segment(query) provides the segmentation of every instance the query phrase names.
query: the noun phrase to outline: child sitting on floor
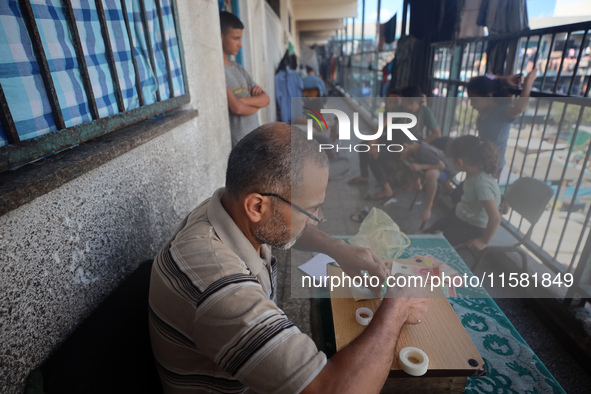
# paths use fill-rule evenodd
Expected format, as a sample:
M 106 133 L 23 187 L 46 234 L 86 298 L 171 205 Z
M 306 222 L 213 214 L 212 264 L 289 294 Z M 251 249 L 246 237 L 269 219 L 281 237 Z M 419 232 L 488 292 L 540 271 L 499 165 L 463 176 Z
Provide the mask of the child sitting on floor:
M 440 129 L 431 110 L 426 104 L 426 99 L 418 86 L 411 86 L 406 87 L 401 91 L 403 99 L 402 100 L 402 106 L 403 112 L 411 113 L 416 116 L 417 124 L 410 129 L 411 133 L 420 140 L 423 140 L 429 143 L 436 139 L 441 137 L 442 134 Z
M 424 203 L 424 207 L 420 217 L 421 222 L 426 223 L 430 218 L 438 183 L 446 182 L 452 176 L 452 170 L 443 152 L 434 146 L 424 141 L 409 141 L 403 143 L 404 149 L 401 155 L 401 159 L 410 161 L 409 168 L 415 181 L 413 184 L 415 190 L 420 190 L 425 186 L 426 195 Z
M 463 171 L 467 174 L 464 183 L 464 193 L 454 212 L 438 221 L 425 232 L 430 233 L 442 231 L 444 235 L 453 246 L 464 244 L 476 251 L 484 249 L 492 239 L 500 224 L 501 218 L 498 208 L 501 200 L 501 193 L 497 181 L 493 176 L 497 170 L 498 154 L 495 145 L 489 141 L 484 141 L 475 136 L 467 135 L 449 141 L 447 148 L 447 154 L 452 160 L 453 167 L 458 171 Z

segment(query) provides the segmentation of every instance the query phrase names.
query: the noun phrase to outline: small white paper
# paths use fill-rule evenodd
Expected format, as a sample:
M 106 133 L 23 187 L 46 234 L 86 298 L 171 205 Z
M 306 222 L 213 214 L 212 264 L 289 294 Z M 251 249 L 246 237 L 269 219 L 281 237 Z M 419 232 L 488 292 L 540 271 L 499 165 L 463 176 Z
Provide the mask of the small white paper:
M 326 279 L 327 273 L 327 264 L 335 262 L 333 258 L 325 254 L 319 253 L 307 262 L 298 267 L 302 271 L 306 274 L 312 277 L 317 281 L 322 281 Z
M 391 274 L 391 275 L 402 274 L 409 274 L 407 275 L 414 274 L 412 270 L 408 265 L 404 265 L 399 263 L 395 261 L 392 261 Z

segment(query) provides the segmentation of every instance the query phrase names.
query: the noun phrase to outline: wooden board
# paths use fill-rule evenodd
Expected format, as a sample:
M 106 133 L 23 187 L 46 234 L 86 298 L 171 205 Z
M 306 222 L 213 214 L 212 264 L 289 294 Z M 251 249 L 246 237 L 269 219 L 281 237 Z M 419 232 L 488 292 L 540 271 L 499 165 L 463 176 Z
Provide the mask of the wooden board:
M 484 363 L 453 309 L 441 291 L 436 289 L 440 294 L 434 294 L 435 298 L 430 299 L 428 311 L 423 321 L 418 325 L 406 325 L 402 328 L 396 349 L 396 355 L 403 347 L 412 346 L 422 349 L 429 357 L 429 371 L 422 377 L 480 376 L 486 373 Z M 381 302 L 377 299 L 356 301 L 350 296 L 350 290 L 344 286 L 331 290 L 331 302 L 337 351 L 346 346 L 366 329 L 355 321 L 355 311 L 361 307 L 367 307 L 375 312 Z M 410 377 L 399 366 L 396 356 L 391 368 L 390 377 Z M 328 276 L 336 275 L 341 277 L 342 271 L 338 266 L 328 265 Z M 424 266 L 412 260 L 395 260 L 399 263 Z M 476 360 L 477 366 L 471 366 L 468 360 Z
M 468 377 L 399 377 L 387 379 L 380 393 L 413 394 L 439 394 L 443 392 L 448 393 L 464 393 Z

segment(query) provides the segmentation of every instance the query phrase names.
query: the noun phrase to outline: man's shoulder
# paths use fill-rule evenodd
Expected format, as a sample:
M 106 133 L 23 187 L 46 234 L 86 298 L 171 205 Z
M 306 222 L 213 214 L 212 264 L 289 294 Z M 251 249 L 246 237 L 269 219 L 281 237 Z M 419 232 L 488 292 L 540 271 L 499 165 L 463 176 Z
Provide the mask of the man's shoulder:
M 242 69 L 242 66 L 237 62 L 233 60 L 230 60 L 230 65 L 224 63 L 226 67 L 233 68 L 233 67 L 237 68 Z
M 417 150 L 417 154 L 422 153 L 429 152 L 427 151 L 433 152 L 436 148 L 427 142 L 423 140 L 419 140 L 419 146 Z
M 230 65 L 224 64 L 225 68 L 225 70 L 232 72 L 238 72 L 244 74 L 248 74 L 248 73 L 243 66 L 235 61 L 231 61 L 231 63 Z
M 225 277 L 233 275 L 252 275 L 244 261 L 228 246 L 223 243 L 207 216 L 207 204 L 202 204 L 189 215 L 184 225 L 179 230 L 169 245 L 170 256 L 183 273 L 187 275 L 203 290 L 213 283 Z
M 443 153 L 442 150 L 428 142 L 421 140 L 420 143 L 420 148 L 418 149 L 428 150 L 432 152 L 434 152 L 438 154 Z
M 432 110 L 426 105 L 421 105 L 420 108 L 419 112 L 420 114 L 424 114 L 426 116 L 434 116 Z

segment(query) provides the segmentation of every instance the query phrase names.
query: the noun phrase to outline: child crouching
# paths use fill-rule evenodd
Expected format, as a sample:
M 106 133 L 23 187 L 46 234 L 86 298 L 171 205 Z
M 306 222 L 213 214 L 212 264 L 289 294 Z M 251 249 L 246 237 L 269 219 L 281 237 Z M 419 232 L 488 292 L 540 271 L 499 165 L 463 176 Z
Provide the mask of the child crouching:
M 466 173 L 461 201 L 457 205 L 455 211 L 446 217 L 439 220 L 425 232 L 430 233 L 442 231 L 444 235 L 454 247 L 466 243 L 472 250 L 479 251 L 485 248 L 494 236 L 501 222 L 501 216 L 498 208 L 501 201 L 501 193 L 497 181 L 493 176 L 497 170 L 498 154 L 495 145 L 489 141 L 484 141 L 474 136 L 469 135 L 450 140 L 447 146 L 447 155 L 451 158 L 453 166 L 458 172 L 462 171 Z

